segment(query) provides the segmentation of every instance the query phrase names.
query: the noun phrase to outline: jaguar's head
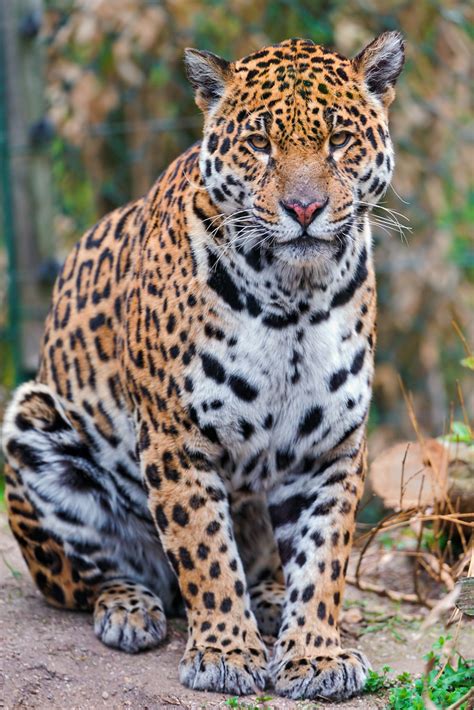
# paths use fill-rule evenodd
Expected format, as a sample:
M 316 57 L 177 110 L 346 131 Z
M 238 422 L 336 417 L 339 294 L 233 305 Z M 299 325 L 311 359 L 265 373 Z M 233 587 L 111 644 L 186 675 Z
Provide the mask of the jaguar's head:
M 330 255 L 338 250 L 364 212 L 380 199 L 389 184 L 394 166 L 393 149 L 388 130 L 388 109 L 394 97 L 394 85 L 404 63 L 404 42 L 399 32 L 387 32 L 378 37 L 351 60 L 307 40 L 293 39 L 263 49 L 237 62 L 230 62 L 208 52 L 186 49 L 187 72 L 196 92 L 196 102 L 206 116 L 201 150 L 200 167 L 205 185 L 218 211 L 233 225 L 235 245 L 260 243 L 269 247 L 278 258 L 288 262 L 306 263 L 321 254 Z

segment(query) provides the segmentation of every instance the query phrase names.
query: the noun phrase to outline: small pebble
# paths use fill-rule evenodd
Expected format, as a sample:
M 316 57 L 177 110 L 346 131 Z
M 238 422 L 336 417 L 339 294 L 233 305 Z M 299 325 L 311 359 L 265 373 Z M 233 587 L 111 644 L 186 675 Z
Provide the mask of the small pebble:
M 102 698 L 105 700 L 106 700 L 110 697 L 109 696 L 108 692 L 104 691 L 102 694 Z

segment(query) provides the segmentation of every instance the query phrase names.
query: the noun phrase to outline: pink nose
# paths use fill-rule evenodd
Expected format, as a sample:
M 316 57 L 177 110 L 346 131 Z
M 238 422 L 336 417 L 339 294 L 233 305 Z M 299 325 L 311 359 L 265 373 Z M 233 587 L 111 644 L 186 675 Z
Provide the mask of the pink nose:
M 294 219 L 300 223 L 303 227 L 307 227 L 324 209 L 328 203 L 328 199 L 325 200 L 319 199 L 308 203 L 303 203 L 298 200 L 293 200 L 281 201 L 281 205 L 286 212 Z

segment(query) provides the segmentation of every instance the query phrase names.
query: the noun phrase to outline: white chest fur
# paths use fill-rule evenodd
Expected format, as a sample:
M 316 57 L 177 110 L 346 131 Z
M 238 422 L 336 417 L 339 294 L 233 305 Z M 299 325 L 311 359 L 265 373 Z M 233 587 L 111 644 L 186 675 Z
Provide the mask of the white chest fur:
M 255 318 L 248 314 L 226 312 L 225 338 L 208 340 L 200 345 L 198 355 L 189 371 L 192 387 L 188 401 L 204 434 L 197 447 L 213 460 L 234 490 L 246 485 L 255 490 L 269 487 L 280 477 L 318 463 L 367 412 L 370 399 L 370 383 L 372 375 L 372 358 L 365 334 L 357 330 L 358 314 L 351 303 L 328 311 L 324 310 L 324 304 L 330 297 L 323 294 L 295 322 L 283 328 L 267 327 L 264 312 Z M 330 313 L 320 319 L 314 317 L 315 313 Z

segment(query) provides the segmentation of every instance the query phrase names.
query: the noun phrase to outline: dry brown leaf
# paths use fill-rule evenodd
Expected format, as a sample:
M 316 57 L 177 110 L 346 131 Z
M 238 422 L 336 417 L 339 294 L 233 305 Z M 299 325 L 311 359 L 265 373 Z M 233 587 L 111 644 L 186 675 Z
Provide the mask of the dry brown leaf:
M 440 501 L 444 500 L 446 493 L 448 450 L 439 442 L 433 439 L 428 439 L 422 445 L 414 442 L 406 442 L 397 444 L 383 452 L 374 460 L 370 468 L 370 478 L 374 492 L 382 499 L 387 507 L 397 509 L 408 509 L 414 507 L 432 505 L 435 499 Z

